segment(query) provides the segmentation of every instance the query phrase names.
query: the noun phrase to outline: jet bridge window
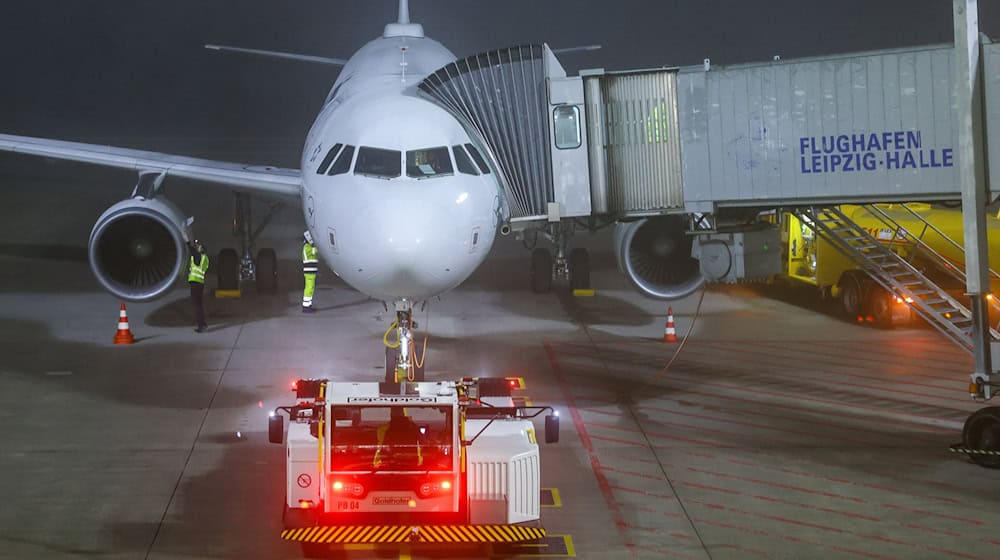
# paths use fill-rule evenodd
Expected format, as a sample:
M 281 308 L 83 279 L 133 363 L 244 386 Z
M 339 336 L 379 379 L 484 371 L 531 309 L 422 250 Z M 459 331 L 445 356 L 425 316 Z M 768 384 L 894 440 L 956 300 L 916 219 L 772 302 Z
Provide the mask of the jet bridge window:
M 331 176 L 346 173 L 349 171 L 354 155 L 355 147 L 351 145 L 346 145 L 330 169 L 328 173 Z
M 556 147 L 559 149 L 572 149 L 580 147 L 581 143 L 581 130 L 578 107 L 574 106 L 558 106 L 553 111 L 553 127 Z
M 468 152 L 474 160 L 479 168 L 482 174 L 489 174 L 490 172 L 489 167 L 486 162 L 482 155 L 474 145 L 470 143 L 466 143 L 465 146 Z
M 333 161 L 336 156 L 344 144 L 337 143 L 330 149 L 322 161 L 317 170 L 317 174 L 321 175 L 326 173 L 330 165 Z
M 454 153 L 457 170 L 461 173 L 472 175 L 480 175 L 469 156 L 461 145 L 456 145 L 452 147 Z
M 406 176 L 420 179 L 453 174 L 453 169 L 450 154 L 446 146 L 407 151 Z
M 385 179 L 391 179 L 401 176 L 401 153 L 400 151 L 361 146 L 358 151 L 358 157 L 354 169 L 354 174 Z

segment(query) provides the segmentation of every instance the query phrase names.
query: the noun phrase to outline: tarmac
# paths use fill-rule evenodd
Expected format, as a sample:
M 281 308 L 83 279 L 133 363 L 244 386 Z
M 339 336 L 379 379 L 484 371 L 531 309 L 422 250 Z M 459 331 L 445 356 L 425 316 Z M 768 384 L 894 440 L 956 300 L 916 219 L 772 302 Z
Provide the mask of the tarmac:
M 664 558 L 724 560 L 754 558 L 994 559 L 1000 542 L 1000 472 L 985 470 L 950 452 L 967 415 L 983 405 L 969 400 L 966 390 L 972 359 L 925 326 L 883 330 L 844 321 L 799 291 L 720 285 L 671 304 L 680 342 L 661 343 L 668 305 L 636 294 L 614 267 L 607 231 L 577 239 L 592 250 L 594 297 L 573 297 L 561 286 L 548 295 L 529 291 L 528 251 L 513 237 L 499 239 L 490 258 L 467 282 L 416 312 L 420 336 L 428 335 L 427 378 L 434 380 L 486 375 L 525 377 L 527 400 L 555 407 L 562 415 L 561 442 L 542 446 L 543 525 L 550 535 L 542 544 L 494 550 L 495 557 Z M 300 313 L 301 279 L 295 262 L 302 217 L 294 206 L 282 211 L 261 240 L 278 248 L 282 261 L 278 296 L 258 296 L 250 285 L 238 300 L 208 298 L 209 332 L 196 334 L 184 284 L 159 301 L 127 305 L 136 344 L 113 346 L 120 302 L 100 290 L 84 259 L 88 230 L 102 209 L 129 193 L 133 176 L 59 164 L 31 176 L 20 159 L 0 161 L 0 280 L 0 504 L 0 558 L 105 559 L 300 558 L 299 547 L 279 539 L 284 479 L 284 450 L 266 442 L 267 411 L 291 402 L 290 381 L 300 377 L 378 380 L 383 366 L 382 334 L 393 318 L 381 304 L 353 291 L 328 270 L 321 271 L 315 315 Z M 197 216 L 196 226 L 213 253 L 228 243 L 229 194 L 185 183 L 176 189 L 176 202 Z M 476 557 L 480 553 L 351 547 L 348 557 Z

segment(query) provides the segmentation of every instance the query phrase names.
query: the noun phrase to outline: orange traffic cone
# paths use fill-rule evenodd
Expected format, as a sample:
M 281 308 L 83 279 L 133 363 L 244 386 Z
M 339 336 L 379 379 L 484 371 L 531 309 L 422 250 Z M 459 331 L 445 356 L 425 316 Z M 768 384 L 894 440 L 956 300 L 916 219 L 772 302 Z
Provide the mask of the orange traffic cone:
M 125 303 L 123 301 L 120 308 L 120 313 L 117 332 L 114 338 L 114 344 L 132 344 L 134 341 L 134 337 L 130 330 L 127 315 Z
M 677 342 L 677 338 L 672 310 L 672 306 L 668 310 L 667 321 L 666 321 L 664 334 L 662 342 L 667 343 Z

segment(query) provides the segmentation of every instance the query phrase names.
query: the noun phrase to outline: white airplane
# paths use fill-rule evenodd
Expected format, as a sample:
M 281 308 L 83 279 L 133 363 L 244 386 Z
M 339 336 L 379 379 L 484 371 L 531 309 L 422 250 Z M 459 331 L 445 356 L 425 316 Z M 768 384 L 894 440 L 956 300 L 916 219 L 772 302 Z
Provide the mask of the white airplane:
M 400 0 L 397 22 L 387 24 L 382 35 L 364 46 L 348 60 L 212 45 L 207 48 L 344 66 L 305 141 L 300 170 L 237 164 L 82 143 L 0 134 L 0 150 L 130 169 L 139 172 L 139 180 L 130 197 L 110 207 L 97 221 L 89 239 L 89 258 L 94 275 L 107 291 L 124 300 L 147 301 L 166 294 L 184 271 L 192 220 L 158 192 L 168 175 L 224 185 L 249 194 L 299 198 L 306 223 L 324 262 L 358 292 L 394 305 L 399 352 L 387 352 L 387 374 L 422 377 L 412 357 L 412 306 L 459 286 L 488 255 L 503 217 L 503 191 L 479 147 L 453 115 L 416 93 L 416 86 L 427 76 L 457 59 L 446 47 L 425 36 L 421 25 L 409 22 L 408 0 Z M 256 260 L 246 250 L 243 256 L 244 277 L 256 275 L 258 286 L 273 285 L 275 260 L 273 251 L 263 249 Z

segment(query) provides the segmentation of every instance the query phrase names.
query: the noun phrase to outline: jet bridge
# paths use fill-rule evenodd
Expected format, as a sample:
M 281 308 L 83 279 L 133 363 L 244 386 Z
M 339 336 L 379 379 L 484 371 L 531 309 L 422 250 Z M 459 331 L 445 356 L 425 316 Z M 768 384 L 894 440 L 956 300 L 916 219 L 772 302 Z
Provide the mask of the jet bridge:
M 841 203 L 863 204 L 873 214 L 880 210 L 873 203 L 964 200 L 961 176 L 971 173 L 958 165 L 959 113 L 969 109 L 954 94 L 958 71 L 955 45 L 931 46 L 749 64 L 717 66 L 707 59 L 700 66 L 609 72 L 598 68 L 569 77 L 547 45 L 527 45 L 470 56 L 442 68 L 419 84 L 419 90 L 455 115 L 487 154 L 506 198 L 505 222 L 521 235 L 542 234 L 556 246 L 555 263 L 546 249 L 536 248 L 532 256 L 532 286 L 537 292 L 550 290 L 553 278 L 568 277 L 571 287 L 589 287 L 586 255 L 567 251 L 574 229 L 615 223 L 615 250 L 621 270 L 643 294 L 667 299 L 683 297 L 700 287 L 704 274 L 727 281 L 779 270 L 774 232 L 751 225 L 760 210 L 787 208 L 857 263 L 884 290 L 912 303 L 917 313 L 959 346 L 975 355 L 978 369 L 983 343 L 973 331 L 979 307 L 970 308 L 895 250 L 883 244 L 837 209 Z M 973 87 L 973 145 L 982 145 L 987 172 L 984 199 L 996 200 L 1000 194 L 1000 47 L 979 36 L 980 81 Z M 995 442 L 988 455 L 990 466 L 1000 465 L 1000 409 L 985 409 L 969 418 L 963 437 L 967 445 Z M 990 397 L 1000 384 L 978 372 L 972 395 Z M 888 217 L 885 227 L 927 253 L 918 238 Z M 975 37 L 975 26 L 961 23 L 964 5 L 956 1 L 956 31 Z M 941 269 L 964 281 L 964 273 L 938 258 Z
M 777 272 L 778 261 L 760 248 L 777 245 L 772 237 L 757 231 L 746 236 L 734 236 L 759 209 L 859 203 L 958 200 L 962 196 L 954 152 L 958 137 L 953 98 L 954 47 L 944 45 L 729 66 L 702 65 L 617 72 L 590 69 L 569 77 L 547 45 L 525 45 L 474 55 L 447 65 L 421 82 L 419 90 L 458 117 L 487 155 L 501 183 L 507 204 L 505 220 L 519 234 L 540 233 L 556 246 L 555 267 L 547 252 L 533 254 L 533 279 L 551 269 L 575 286 L 569 243 L 574 229 L 615 223 L 619 267 L 643 294 L 667 299 L 682 297 L 700 286 L 698 261 L 705 265 L 707 256 L 745 259 L 730 271 Z M 1000 46 L 983 41 L 985 131 L 1000 131 Z M 991 175 L 1000 174 L 1000 139 L 988 143 Z M 991 199 L 1000 194 L 1000 178 L 992 182 Z M 535 282 L 535 290 L 546 291 L 552 283 Z M 586 258 L 577 258 L 578 269 L 586 266 Z

